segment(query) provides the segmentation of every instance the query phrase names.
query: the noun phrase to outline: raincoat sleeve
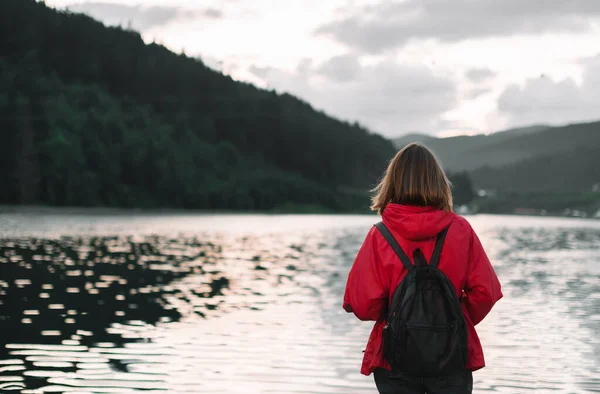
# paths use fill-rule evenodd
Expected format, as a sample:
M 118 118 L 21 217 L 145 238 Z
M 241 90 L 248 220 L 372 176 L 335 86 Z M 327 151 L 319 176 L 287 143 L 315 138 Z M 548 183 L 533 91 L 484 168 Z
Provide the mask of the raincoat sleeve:
M 465 296 L 463 300 L 472 323 L 476 325 L 482 321 L 491 310 L 495 303 L 502 298 L 501 284 L 478 237 L 472 229 L 469 261 L 469 265 L 465 287 Z
M 377 231 L 374 226 L 368 234 L 357 255 L 348 277 L 343 303 L 343 308 L 348 312 L 354 313 L 359 319 L 364 321 L 371 320 L 377 320 L 383 312 L 387 301 L 388 293 L 382 284 L 380 271 L 381 267 L 377 250 L 375 232 Z

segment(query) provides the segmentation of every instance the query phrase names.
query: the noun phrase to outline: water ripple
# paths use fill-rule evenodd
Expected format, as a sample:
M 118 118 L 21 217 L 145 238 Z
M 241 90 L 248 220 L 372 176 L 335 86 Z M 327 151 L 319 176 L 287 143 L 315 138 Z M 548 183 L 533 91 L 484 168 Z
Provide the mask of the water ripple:
M 143 231 L 112 231 L 115 223 L 104 229 L 96 216 L 81 235 L 47 236 L 20 235 L 0 238 L 0 314 L 3 336 L 0 352 L 0 391 L 31 393 L 200 393 L 374 393 L 373 379 L 359 375 L 362 352 L 372 324 L 361 323 L 340 309 L 345 277 L 373 217 L 338 217 L 341 225 L 328 217 L 263 216 L 262 230 L 253 231 L 257 217 L 224 216 L 219 219 L 246 232 L 191 231 L 174 236 L 168 231 L 160 231 L 165 221 L 192 229 L 189 218 L 144 217 L 132 223 L 152 227 Z M 479 216 L 470 218 L 500 275 L 506 296 L 478 329 L 485 348 L 488 367 L 475 374 L 476 393 L 600 393 L 600 222 L 580 221 Z M 69 226 L 78 226 L 76 219 L 69 219 Z

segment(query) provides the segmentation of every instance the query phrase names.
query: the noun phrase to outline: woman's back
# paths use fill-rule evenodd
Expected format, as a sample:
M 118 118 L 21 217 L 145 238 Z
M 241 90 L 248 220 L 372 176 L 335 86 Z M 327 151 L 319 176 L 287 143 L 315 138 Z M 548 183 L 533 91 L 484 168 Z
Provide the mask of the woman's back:
M 441 169 L 421 171 L 426 174 L 441 173 L 444 179 L 423 179 L 415 176 L 415 168 L 396 168 L 402 163 L 401 151 L 391 164 L 381 185 L 374 205 L 381 213 L 383 222 L 397 241 L 407 256 L 412 256 L 416 249 L 420 249 L 428 262 L 432 256 L 437 236 L 443 229 L 448 228 L 438 267 L 450 280 L 460 300 L 468 334 L 468 355 L 464 368 L 469 373 L 485 366 L 483 351 L 474 326 L 480 322 L 502 296 L 500 283 L 478 238 L 467 221 L 451 211 L 451 197 L 443 197 L 450 192 L 435 187 L 436 183 L 443 188 L 445 177 Z M 354 313 L 359 319 L 376 321 L 365 350 L 361 372 L 366 375 L 376 371 L 376 378 L 391 368 L 383 353 L 382 333 L 386 322 L 386 313 L 394 291 L 406 276 L 407 270 L 384 237 L 375 226 L 369 232 L 357 256 L 348 278 L 343 306 L 346 311 Z M 417 152 L 415 157 L 404 157 L 404 166 L 408 167 L 423 158 L 423 152 Z M 440 197 L 439 203 L 434 203 L 436 196 Z M 407 197 L 401 198 L 403 189 Z M 399 391 L 401 392 L 424 392 L 426 391 Z M 417 180 L 423 184 L 414 186 Z M 427 149 L 418 145 L 416 149 Z M 378 387 L 383 382 L 379 378 Z M 401 203 L 407 200 L 412 204 Z M 426 193 L 429 186 L 431 193 Z

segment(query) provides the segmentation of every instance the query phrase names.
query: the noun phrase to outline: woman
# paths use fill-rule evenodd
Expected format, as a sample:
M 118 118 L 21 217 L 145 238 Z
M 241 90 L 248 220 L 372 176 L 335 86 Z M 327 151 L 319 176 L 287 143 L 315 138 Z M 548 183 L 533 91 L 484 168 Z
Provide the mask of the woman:
M 437 234 L 448 228 L 438 267 L 450 281 L 462 306 L 467 335 L 467 357 L 463 366 L 449 376 L 421 378 L 406 375 L 399 371 L 392 371 L 382 351 L 382 335 L 386 322 L 386 312 L 394 292 L 408 272 L 402 263 L 377 227 L 371 228 L 358 254 L 348 277 L 343 304 L 343 308 L 348 312 L 352 312 L 361 320 L 372 320 L 376 321 L 365 350 L 361 373 L 368 375 L 374 373 L 376 386 L 381 394 L 466 394 L 472 392 L 472 372 L 485 366 L 482 347 L 474 327 L 489 313 L 495 303 L 502 298 L 501 285 L 487 256 L 477 236 L 467 221 L 452 212 L 452 198 L 449 181 L 432 152 L 422 145 L 410 144 L 400 151 L 390 163 L 382 180 L 375 190 L 376 194 L 371 208 L 381 214 L 383 222 L 407 256 L 412 256 L 419 248 L 427 260 L 432 256 Z

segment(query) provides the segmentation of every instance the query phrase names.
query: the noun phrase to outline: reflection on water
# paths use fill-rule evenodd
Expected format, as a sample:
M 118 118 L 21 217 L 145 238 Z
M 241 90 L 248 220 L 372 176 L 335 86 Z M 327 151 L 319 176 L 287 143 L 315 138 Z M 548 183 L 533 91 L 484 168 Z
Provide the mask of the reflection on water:
M 0 291 L 0 391 L 93 393 L 166 392 L 220 393 L 375 393 L 372 379 L 358 374 L 364 346 L 372 324 L 359 322 L 340 309 L 346 274 L 368 228 L 377 218 L 365 216 L 204 216 L 142 215 L 132 218 L 101 215 L 53 215 L 36 222 L 32 216 L 4 213 L 0 223 Z M 475 373 L 476 392 L 600 393 L 600 222 L 561 219 L 479 216 L 470 218 L 495 265 L 504 286 L 505 297 L 479 329 L 485 349 L 488 367 Z

